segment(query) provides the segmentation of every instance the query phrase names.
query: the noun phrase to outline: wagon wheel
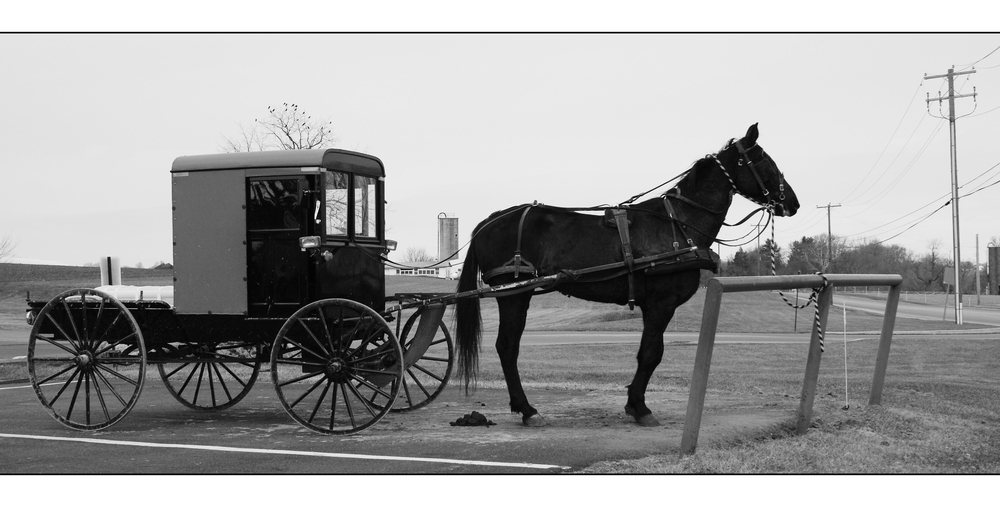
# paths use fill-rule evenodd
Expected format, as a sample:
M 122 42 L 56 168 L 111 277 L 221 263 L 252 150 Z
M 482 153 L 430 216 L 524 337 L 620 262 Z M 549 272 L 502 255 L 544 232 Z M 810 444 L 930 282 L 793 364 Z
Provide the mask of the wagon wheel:
M 111 426 L 123 418 L 136 404 L 144 383 L 146 367 L 146 351 L 140 329 L 130 312 L 120 301 L 105 293 L 90 289 L 75 289 L 60 294 L 45 305 L 39 313 L 30 333 L 27 360 L 29 377 L 38 399 L 56 420 L 72 429 L 97 430 Z
M 397 397 L 403 372 L 403 353 L 395 335 L 382 317 L 367 306 L 346 299 L 327 299 L 311 303 L 298 310 L 284 323 L 275 340 L 271 355 L 271 376 L 280 401 L 288 414 L 303 426 L 318 432 L 333 434 L 349 434 L 361 431 L 378 421 L 388 412 Z
M 187 343 L 180 346 L 177 353 L 182 357 L 177 361 L 157 364 L 160 376 L 171 395 L 183 405 L 196 410 L 212 411 L 225 409 L 236 404 L 248 394 L 255 383 L 263 360 L 260 344 L 248 344 L 243 342 L 204 343 Z
M 446 387 L 452 371 L 454 356 L 454 348 L 453 341 L 445 324 L 440 321 L 439 326 L 441 334 L 436 334 L 424 353 L 414 362 L 408 366 L 403 377 L 402 389 L 392 410 L 397 413 L 412 410 L 425 406 L 435 399 Z M 424 311 L 422 306 L 406 321 L 400 336 L 400 342 L 405 354 L 409 350 L 415 336 L 411 334 L 412 328 Z

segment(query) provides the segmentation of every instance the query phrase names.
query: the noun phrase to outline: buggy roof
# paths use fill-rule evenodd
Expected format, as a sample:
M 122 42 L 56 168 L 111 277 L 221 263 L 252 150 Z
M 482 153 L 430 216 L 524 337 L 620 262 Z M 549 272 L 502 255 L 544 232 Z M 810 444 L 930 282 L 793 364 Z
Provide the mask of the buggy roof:
M 327 149 L 323 150 L 284 150 L 184 156 L 175 159 L 171 169 L 171 173 L 201 171 L 238 170 L 260 168 L 321 167 L 330 170 L 359 174 L 374 177 L 385 177 L 384 166 L 378 158 L 369 155 L 338 149 Z

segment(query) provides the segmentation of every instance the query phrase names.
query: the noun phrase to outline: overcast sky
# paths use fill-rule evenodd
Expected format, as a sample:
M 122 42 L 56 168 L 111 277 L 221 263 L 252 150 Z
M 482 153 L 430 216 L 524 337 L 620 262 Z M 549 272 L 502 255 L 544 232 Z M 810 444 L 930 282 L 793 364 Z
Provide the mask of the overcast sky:
M 976 73 L 956 78 L 956 89 L 978 97 L 958 99 L 958 173 L 963 195 L 999 180 L 1000 54 L 1000 35 L 927 35 L 513 34 L 286 35 L 0 34 L 3 108 L 0 139 L 3 196 L 0 200 L 0 233 L 17 241 L 17 259 L 81 265 L 114 254 L 128 266 L 172 260 L 170 166 L 177 156 L 219 152 L 222 140 L 281 102 L 295 103 L 315 117 L 329 117 L 342 148 L 374 154 L 386 164 L 387 236 L 398 241 L 400 253 L 413 246 L 436 254 L 436 217 L 441 211 L 458 215 L 463 244 L 476 224 L 494 211 L 534 200 L 557 206 L 611 205 L 668 180 L 759 121 L 761 143 L 783 171 L 803 207 L 796 217 L 777 219 L 776 238 L 786 252 L 792 240 L 827 233 L 826 203 L 842 204 L 832 210 L 832 232 L 849 240 L 882 239 L 923 255 L 934 240 L 949 258 L 952 244 L 951 210 L 947 207 L 917 223 L 948 200 L 950 185 L 948 122 L 928 115 L 927 96 L 946 92 L 946 80 L 923 77 L 975 65 Z M 976 233 L 983 263 L 989 238 L 1000 235 L 996 207 L 1000 184 L 960 200 L 962 259 L 974 261 Z M 728 218 L 738 219 L 755 206 L 737 196 Z M 724 238 L 744 236 L 748 228 L 722 229 Z M 930 114 L 948 114 L 934 102 Z M 724 259 L 736 250 L 722 248 Z

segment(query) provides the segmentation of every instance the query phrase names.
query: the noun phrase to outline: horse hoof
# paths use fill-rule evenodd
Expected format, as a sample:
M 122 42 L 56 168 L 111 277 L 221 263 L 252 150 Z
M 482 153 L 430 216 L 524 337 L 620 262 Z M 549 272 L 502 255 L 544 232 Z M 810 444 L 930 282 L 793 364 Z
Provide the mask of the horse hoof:
M 658 419 L 650 413 L 639 416 L 636 410 L 629 406 L 625 406 L 625 410 L 627 414 L 635 418 L 636 422 L 641 426 L 646 427 L 655 427 L 660 425 Z
M 522 421 L 524 425 L 530 427 L 542 427 L 547 426 L 547 423 L 541 415 L 535 414 Z
M 657 418 L 651 414 L 646 414 L 646 415 L 636 418 L 637 423 L 641 426 L 646 427 L 654 427 L 661 426 Z

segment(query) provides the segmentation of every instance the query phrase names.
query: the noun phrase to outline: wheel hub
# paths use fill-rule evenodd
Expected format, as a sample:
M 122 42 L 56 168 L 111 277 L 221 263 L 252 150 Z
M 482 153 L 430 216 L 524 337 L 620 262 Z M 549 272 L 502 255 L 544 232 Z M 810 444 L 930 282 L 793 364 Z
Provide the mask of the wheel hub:
M 94 360 L 92 355 L 89 351 L 85 351 L 74 358 L 74 360 L 78 367 L 84 368 L 88 368 L 92 367 L 93 360 Z
M 346 376 L 347 366 L 343 360 L 339 358 L 333 358 L 326 364 L 325 371 L 327 376 L 332 379 L 339 379 Z

